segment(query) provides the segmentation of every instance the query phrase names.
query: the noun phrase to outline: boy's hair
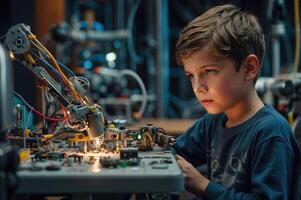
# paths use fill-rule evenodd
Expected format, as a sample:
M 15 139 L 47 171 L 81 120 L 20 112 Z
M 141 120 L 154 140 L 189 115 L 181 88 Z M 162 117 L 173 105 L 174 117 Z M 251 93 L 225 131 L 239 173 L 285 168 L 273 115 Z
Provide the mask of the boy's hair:
M 236 65 L 236 69 L 238 72 L 244 59 L 250 54 L 255 54 L 259 60 L 259 64 L 261 64 L 263 59 L 265 48 L 265 44 L 264 35 L 260 25 L 256 17 L 253 15 L 246 12 L 242 11 L 233 5 L 227 5 L 217 6 L 210 9 L 189 23 L 181 33 L 176 45 L 176 59 L 178 64 L 182 66 L 182 60 L 188 57 L 196 51 L 201 49 L 206 48 L 214 54 L 232 59 Z

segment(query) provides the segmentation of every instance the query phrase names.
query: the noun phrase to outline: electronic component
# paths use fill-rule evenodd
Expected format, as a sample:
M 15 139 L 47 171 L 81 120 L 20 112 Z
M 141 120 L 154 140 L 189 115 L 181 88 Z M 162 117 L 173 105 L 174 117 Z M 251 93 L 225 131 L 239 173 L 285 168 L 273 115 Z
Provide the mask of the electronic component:
M 66 111 L 68 123 L 73 129 L 86 130 L 91 139 L 102 137 L 105 131 L 105 121 L 104 114 L 100 106 L 93 103 L 88 96 L 86 96 L 84 92 L 85 90 L 83 86 L 75 76 L 67 77 L 61 69 L 61 67 L 55 59 L 45 47 L 37 40 L 35 35 L 30 32 L 30 27 L 24 24 L 17 24 L 9 29 L 6 35 L 5 43 L 10 52 L 11 57 L 19 61 L 33 72 L 47 87 L 49 93 L 57 100 L 58 100 Z M 57 77 L 52 77 L 41 64 L 48 65 Z M 39 60 L 42 63 L 38 63 Z M 56 80 L 60 80 L 60 83 Z
M 67 69 L 62 64 L 58 63 L 45 47 L 37 40 L 35 35 L 30 31 L 30 27 L 24 24 L 17 24 L 9 29 L 6 35 L 5 42 L 10 54 L 15 60 L 19 61 L 35 74 L 38 79 L 43 82 L 46 87 L 46 93 L 48 93 L 62 105 L 62 109 L 64 116 L 61 120 L 67 122 L 67 126 L 74 131 L 88 133 L 90 139 L 94 139 L 94 146 L 84 139 L 82 151 L 86 153 L 90 150 L 103 147 L 119 154 L 120 148 L 126 148 L 132 146 L 136 146 L 140 150 L 151 150 L 155 144 L 165 148 L 173 145 L 175 140 L 173 137 L 165 135 L 164 130 L 160 128 L 150 125 L 141 128 L 137 131 L 129 131 L 122 126 L 118 128 L 111 127 L 109 128 L 102 108 L 98 105 L 93 103 L 90 98 L 86 95 L 87 90 L 85 85 L 90 85 L 86 80 L 76 76 Z M 81 142 L 80 138 L 75 138 L 74 143 Z M 51 76 L 46 69 L 50 68 L 53 73 Z M 61 67 L 68 73 L 69 77 L 66 76 Z M 21 116 L 21 110 L 19 109 L 19 113 Z M 50 117 L 43 116 L 48 119 Z M 103 141 L 106 144 L 102 145 Z M 32 108 L 33 111 L 37 112 Z M 57 135 L 56 133 L 53 137 Z
M 23 24 L 17 24 L 9 29 L 6 35 L 5 43 L 13 59 L 19 61 L 35 74 L 38 79 L 43 83 L 46 98 L 53 99 L 61 105 L 60 113 L 54 111 L 54 114 L 61 114 L 61 118 L 48 117 L 45 113 L 40 113 L 27 103 L 25 103 L 31 110 L 37 113 L 45 119 L 54 121 L 53 133 L 47 134 L 40 134 L 21 130 L 19 135 L 12 132 L 11 142 L 23 143 L 25 147 L 29 147 L 31 151 L 21 153 L 22 162 L 18 171 L 20 182 L 19 193 L 50 193 L 104 192 L 141 192 L 150 190 L 157 191 L 184 191 L 184 179 L 181 171 L 175 161 L 167 163 L 168 158 L 175 160 L 171 153 L 164 152 L 159 146 L 165 148 L 171 146 L 175 140 L 172 136 L 167 136 L 162 128 L 151 125 L 134 130 L 130 130 L 125 127 L 107 123 L 104 112 L 100 106 L 92 102 L 87 93 L 89 83 L 83 78 L 77 77 L 56 61 L 46 48 L 41 44 L 31 32 L 29 27 Z M 18 118 L 17 116 L 16 130 L 20 129 L 22 111 L 20 107 L 17 107 Z M 134 191 L 127 185 L 132 182 L 137 185 Z M 67 72 L 68 76 L 63 73 L 61 66 Z M 164 183 L 165 187 L 161 189 L 160 184 Z M 81 188 L 74 192 L 73 187 Z M 149 165 L 154 161 L 157 165 Z M 40 184 L 42 178 L 45 184 Z
M 164 148 L 169 147 L 174 145 L 176 141 L 174 137 L 172 136 L 166 135 L 164 129 L 157 127 L 152 124 L 147 124 L 147 126 L 140 128 L 140 129 L 142 133 L 145 132 L 150 133 L 152 136 L 154 143 L 158 144 L 159 146 Z
M 119 162 L 120 160 L 119 159 L 108 157 L 103 157 L 105 158 L 100 159 L 100 164 L 101 162 L 102 167 L 107 168 L 117 168 L 118 164 L 119 166 Z
M 120 159 L 125 160 L 133 159 L 134 158 L 138 158 L 138 148 L 137 148 L 131 147 L 133 148 L 121 148 L 120 151 Z
M 53 194 L 64 193 L 81 194 L 86 193 L 119 192 L 180 192 L 184 191 L 184 178 L 182 172 L 170 151 L 164 151 L 160 148 L 156 147 L 153 151 L 138 152 L 138 158 L 130 158 L 127 161 L 121 160 L 118 154 L 101 152 L 95 153 L 80 153 L 75 149 L 69 148 L 55 149 L 56 153 L 60 152 L 64 152 L 65 156 L 62 160 L 30 160 L 20 165 L 18 173 L 20 184 L 18 191 L 19 194 L 28 194 L 32 193 L 37 194 Z M 43 179 L 43 184 L 40 183 Z M 43 155 L 47 157 L 50 155 Z

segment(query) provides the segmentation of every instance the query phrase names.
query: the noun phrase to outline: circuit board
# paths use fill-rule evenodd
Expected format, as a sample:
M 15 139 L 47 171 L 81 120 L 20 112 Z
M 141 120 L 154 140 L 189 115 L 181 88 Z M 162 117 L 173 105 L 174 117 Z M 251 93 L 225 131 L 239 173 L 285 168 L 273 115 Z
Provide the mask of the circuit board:
M 159 148 L 144 152 L 139 151 L 136 158 L 136 149 L 128 149 L 121 154 L 107 153 L 102 152 L 96 153 L 83 153 L 75 149 L 70 148 L 55 152 L 48 155 L 33 156 L 28 161 L 23 163 L 19 166 L 18 175 L 20 183 L 17 193 L 45 193 L 49 194 L 54 193 L 95 193 L 112 192 L 116 193 L 127 192 L 179 192 L 184 191 L 184 179 L 181 171 L 177 164 L 173 155 L 170 151 Z M 129 159 L 120 159 L 121 156 Z

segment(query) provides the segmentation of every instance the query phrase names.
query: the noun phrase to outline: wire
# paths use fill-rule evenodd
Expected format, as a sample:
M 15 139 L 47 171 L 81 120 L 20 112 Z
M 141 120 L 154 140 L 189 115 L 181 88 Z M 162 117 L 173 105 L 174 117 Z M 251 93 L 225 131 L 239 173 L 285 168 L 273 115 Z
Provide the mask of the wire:
M 52 137 L 48 139 L 48 141 L 52 141 L 54 139 L 58 136 L 65 133 L 82 133 L 80 131 L 76 131 L 71 129 L 67 130 L 61 130 L 61 131 L 56 133 L 52 135 Z
M 65 71 L 66 72 L 67 72 L 70 77 L 72 77 L 76 76 L 74 72 L 65 65 L 59 61 L 56 62 L 60 65 L 58 66 L 62 67 Z M 46 52 L 44 52 L 40 50 L 39 53 L 40 53 L 44 55 L 40 57 L 42 58 L 50 58 L 49 57 Z M 36 49 L 30 49 L 33 51 L 31 52 L 35 52 L 32 50 L 34 50 Z M 52 65 L 50 66 L 55 69 Z M 45 60 L 47 59 L 43 59 Z
M 73 85 L 65 75 L 60 68 L 60 67 L 53 56 L 52 55 L 36 38 L 35 40 L 46 52 L 49 56 L 49 57 L 52 62 L 52 63 L 59 72 L 63 78 L 63 81 L 64 79 L 67 86 L 79 101 L 83 101 L 82 100 L 80 96 L 75 89 L 74 85 Z
M 80 95 L 76 91 L 74 86 L 65 75 L 60 68 L 60 67 L 53 56 L 52 55 L 41 43 L 37 40 L 35 35 L 31 33 L 29 36 L 29 37 L 32 41 L 32 42 L 39 50 L 43 52 L 43 51 L 46 52 L 50 60 L 54 66 L 58 71 L 62 77 L 66 86 L 67 86 L 76 98 L 81 102 L 83 102 Z
M 47 60 L 44 58 L 48 58 L 48 56 L 44 53 L 42 51 L 38 51 L 39 57 L 40 59 L 38 60 L 44 59 L 42 60 Z M 37 50 L 32 48 L 33 53 L 35 50 Z
M 32 42 L 38 50 L 39 50 L 46 53 L 47 56 L 50 60 L 54 66 L 56 68 L 63 78 L 66 84 L 66 85 L 70 84 L 70 83 L 68 79 L 65 75 L 61 70 L 58 64 L 55 59 L 49 51 L 36 39 L 35 35 L 32 34 L 33 40 Z
M 76 131 L 62 131 L 57 133 L 53 135 L 52 136 L 52 137 L 48 139 L 48 141 L 52 141 L 54 139 L 58 136 L 65 133 L 73 133 Z
M 69 75 L 74 77 L 75 76 L 76 76 L 74 72 L 70 69 L 68 68 L 70 67 L 68 67 L 59 61 L 57 61 L 60 66 L 64 69 L 65 69 L 66 72 L 70 74 Z
M 153 138 L 151 137 L 149 133 L 145 133 L 145 134 L 152 144 L 154 143 Z
M 293 111 L 289 111 L 291 112 L 288 112 L 288 121 L 291 127 L 293 128 L 294 124 L 294 115 Z
M 18 93 L 14 91 L 12 92 L 19 97 L 28 108 L 33 109 L 33 108 L 22 96 Z
M 31 133 L 32 134 L 34 134 L 43 128 L 36 128 L 32 130 Z
M 6 36 L 6 34 L 5 34 L 1 36 L 0 39 L 1 40 L 5 38 Z
M 55 118 L 49 117 L 43 114 L 39 111 L 37 110 L 32 106 L 18 93 L 14 91 L 13 93 L 19 97 L 29 109 L 45 119 L 51 121 L 62 121 L 67 119 L 67 115 L 65 114 L 63 118 Z
M 40 57 L 33 51 L 30 52 L 35 56 L 40 58 L 38 59 L 40 60 L 35 60 L 37 61 L 35 62 L 40 61 L 48 67 L 48 69 L 49 69 L 58 77 L 61 82 L 63 82 L 63 80 L 61 76 L 57 70 L 45 59 L 43 58 L 45 57 Z
M 294 17 L 295 35 L 295 49 L 294 54 L 293 71 L 293 80 L 295 80 L 296 79 L 296 75 L 298 71 L 298 68 L 300 56 L 300 29 L 299 12 L 299 0 L 294 0 Z
M 54 98 L 51 96 L 49 96 L 49 91 L 46 90 L 45 93 L 45 97 L 48 103 L 47 107 L 46 108 L 46 114 L 47 114 L 50 108 L 51 104 L 55 103 L 54 102 Z
M 31 109 L 30 112 L 28 114 L 25 127 L 24 126 L 23 137 L 23 143 L 25 149 L 26 147 L 26 131 L 29 125 L 30 115 L 31 117 L 32 111 Z
M 30 112 L 28 114 L 25 127 L 23 128 L 26 129 L 29 127 L 30 116 L 32 115 L 32 110 L 30 110 Z
M 32 110 L 32 111 L 39 115 L 41 117 L 49 121 L 63 121 L 67 119 L 67 116 L 66 116 L 63 118 L 55 118 L 49 117 L 43 114 L 39 111 L 35 109 Z
M 83 88 L 85 90 L 82 92 L 78 92 L 81 94 L 85 94 L 89 91 L 90 87 L 90 83 L 88 79 L 86 77 L 80 76 L 76 76 L 75 78 L 80 84 Z
M 56 127 L 56 131 L 54 127 L 53 126 L 52 132 L 53 130 L 54 135 L 58 132 L 63 128 L 65 124 L 67 124 L 66 120 L 64 121 Z M 54 124 L 54 123 L 53 122 L 53 124 Z
M 165 134 L 165 130 L 163 128 L 159 127 L 156 129 L 159 129 L 157 130 L 163 134 Z

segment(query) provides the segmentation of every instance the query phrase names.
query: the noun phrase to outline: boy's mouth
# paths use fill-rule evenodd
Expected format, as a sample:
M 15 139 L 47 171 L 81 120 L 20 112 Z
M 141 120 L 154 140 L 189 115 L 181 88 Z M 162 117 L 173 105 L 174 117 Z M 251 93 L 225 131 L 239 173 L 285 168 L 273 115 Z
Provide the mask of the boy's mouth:
M 201 100 L 202 105 L 205 107 L 212 103 L 214 101 L 212 100 Z

